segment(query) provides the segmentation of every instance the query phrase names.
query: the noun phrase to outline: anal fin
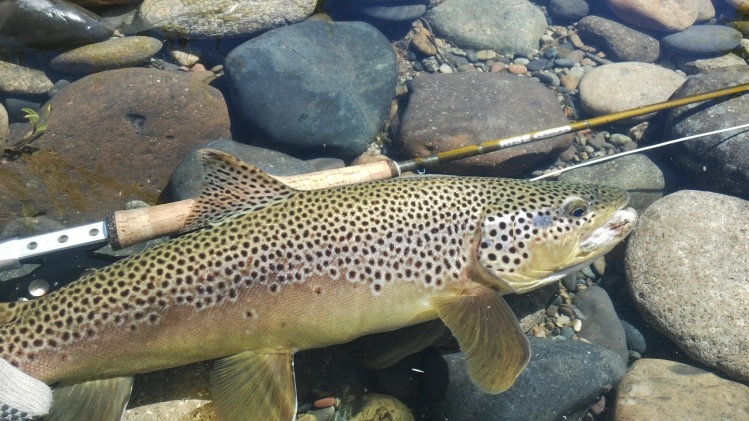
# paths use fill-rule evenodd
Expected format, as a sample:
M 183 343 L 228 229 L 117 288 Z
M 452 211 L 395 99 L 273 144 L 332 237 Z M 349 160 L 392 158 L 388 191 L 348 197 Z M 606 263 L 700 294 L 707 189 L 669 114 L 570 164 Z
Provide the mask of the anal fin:
M 451 331 L 458 341 L 461 349 L 465 356 L 469 375 L 474 383 L 485 392 L 495 394 L 507 390 L 523 370 L 530 359 L 530 348 L 528 340 L 522 331 L 514 314 L 508 305 L 496 291 L 486 288 L 477 288 L 462 295 L 433 298 L 431 303 L 444 323 Z
M 131 393 L 133 381 L 133 377 L 119 377 L 107 379 L 96 380 L 69 385 L 64 385 L 53 389 L 53 402 L 49 413 L 42 420 L 49 421 L 94 420 L 109 421 L 117 421 L 121 420 Z
M 216 413 L 221 421 L 250 421 L 259 420 L 292 421 L 296 412 L 296 394 L 293 367 L 293 358 L 290 351 L 283 351 L 264 353 L 252 351 L 247 351 L 216 361 L 210 374 L 211 388 Z

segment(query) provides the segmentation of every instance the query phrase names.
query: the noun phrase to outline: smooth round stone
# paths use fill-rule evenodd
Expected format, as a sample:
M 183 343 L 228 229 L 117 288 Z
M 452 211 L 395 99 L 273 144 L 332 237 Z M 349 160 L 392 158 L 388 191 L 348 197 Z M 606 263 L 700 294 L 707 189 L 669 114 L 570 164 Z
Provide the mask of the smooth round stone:
M 135 67 L 147 61 L 162 48 L 162 43 L 157 39 L 145 36 L 133 36 L 122 38 L 116 38 L 99 43 L 92 44 L 77 48 L 59 55 L 50 61 L 50 67 L 61 72 L 84 74 L 96 73 L 101 71 L 129 67 Z
M 672 341 L 691 358 L 722 371 L 731 377 L 744 380 L 749 379 L 749 336 L 741 334 L 749 301 L 749 231 L 743 222 L 749 212 L 749 201 L 730 196 L 705 191 L 681 190 L 657 201 L 641 214 L 637 228 L 628 240 L 625 259 L 625 266 L 630 296 L 646 322 Z
M 538 42 L 547 27 L 546 17 L 537 6 L 525 0 L 451 0 L 441 3 L 428 11 L 425 15 L 435 32 L 462 48 L 478 50 L 490 49 L 502 54 L 509 53 L 525 52 L 529 53 L 538 48 Z
M 590 115 L 599 116 L 664 101 L 668 99 L 675 90 L 684 83 L 685 78 L 674 71 L 652 64 L 633 62 L 622 62 L 596 67 L 584 75 L 579 85 L 581 108 Z M 629 120 L 639 122 L 644 121 L 653 115 L 646 115 Z
M 317 0 L 297 0 L 293 1 L 283 0 L 244 1 L 228 0 L 196 0 L 184 1 L 162 0 L 144 0 L 139 10 L 140 18 L 144 25 L 164 34 L 184 37 L 189 39 L 235 37 L 253 34 L 300 21 L 310 16 L 317 5 Z
M 578 33 L 583 40 L 598 46 L 608 53 L 617 61 L 632 61 L 648 63 L 655 62 L 660 55 L 660 44 L 658 40 L 648 35 L 609 19 L 590 15 L 580 20 L 577 25 Z
M 696 21 L 700 11 L 699 0 L 605 0 L 612 13 L 627 23 L 642 28 L 659 31 L 666 31 L 670 32 L 683 30 L 691 26 Z
M 528 71 L 533 72 L 539 71 L 545 68 L 548 64 L 548 60 L 544 59 L 534 59 L 527 64 L 526 67 Z
M 446 63 L 443 63 L 439 68 L 438 70 L 439 72 L 444 74 L 453 73 L 453 68 Z
M 427 56 L 434 56 L 437 52 L 437 48 L 425 34 L 417 33 L 411 40 L 410 46 L 418 52 Z
M 495 51 L 491 50 L 481 50 L 476 52 L 476 56 L 478 60 L 484 61 L 494 59 L 497 55 Z
M 551 0 L 549 4 L 549 11 L 552 17 L 555 19 L 563 22 L 576 21 L 586 16 L 589 11 L 588 3 L 584 0 Z
M 349 159 L 361 154 L 374 139 L 389 110 L 396 89 L 398 74 L 396 58 L 388 39 L 374 27 L 364 22 L 329 22 L 313 20 L 271 30 L 240 45 L 227 56 L 225 66 L 232 99 L 243 119 L 249 126 L 258 129 L 274 143 L 297 150 L 301 153 L 302 149 Z
M 662 45 L 669 50 L 679 53 L 693 55 L 711 55 L 723 53 L 731 50 L 737 47 L 740 43 L 743 37 L 741 33 L 735 29 L 727 26 L 717 25 L 695 25 L 681 32 L 665 36 L 661 40 Z
M 564 58 L 558 58 L 560 59 L 555 59 L 553 63 L 555 67 L 564 68 L 571 68 L 573 67 L 575 63 L 571 60 Z
M 112 35 L 113 29 L 106 26 L 96 14 L 66 1 L 56 0 L 6 0 L 0 2 L 0 46 L 25 47 L 36 49 L 51 49 L 84 45 L 105 40 Z
M 528 70 L 527 70 L 526 66 L 518 64 L 512 64 L 508 66 L 508 70 L 510 73 L 517 74 L 523 74 L 527 73 Z
M 578 336 L 612 351 L 616 353 L 621 357 L 624 364 L 628 362 L 628 354 L 625 333 L 610 297 L 604 289 L 595 285 L 576 294 L 573 303 L 586 317 Z
M 32 95 L 45 94 L 52 88 L 53 84 L 43 71 L 29 68 L 0 60 L 0 92 L 11 94 Z

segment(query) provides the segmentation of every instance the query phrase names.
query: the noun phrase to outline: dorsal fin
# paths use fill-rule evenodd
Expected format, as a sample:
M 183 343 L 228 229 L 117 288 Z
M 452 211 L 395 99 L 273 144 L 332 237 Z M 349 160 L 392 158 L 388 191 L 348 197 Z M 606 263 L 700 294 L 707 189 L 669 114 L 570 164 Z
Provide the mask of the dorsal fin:
M 299 191 L 279 181 L 257 168 L 247 164 L 229 154 L 214 149 L 200 149 L 196 153 L 203 166 L 205 174 L 205 184 L 201 195 L 196 199 L 182 231 L 187 231 L 202 227 L 230 216 L 256 211 L 271 205 L 283 202 Z

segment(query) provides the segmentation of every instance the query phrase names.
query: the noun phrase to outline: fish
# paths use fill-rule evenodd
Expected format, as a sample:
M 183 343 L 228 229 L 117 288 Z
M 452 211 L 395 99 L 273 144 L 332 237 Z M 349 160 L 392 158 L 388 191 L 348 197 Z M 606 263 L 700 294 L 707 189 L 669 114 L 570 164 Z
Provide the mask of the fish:
M 481 177 L 415 176 L 316 190 L 297 190 L 226 153 L 204 148 L 197 152 L 204 169 L 205 185 L 187 221 L 188 233 L 97 270 L 56 291 L 34 300 L 0 303 L 0 357 L 24 373 L 54 387 L 54 402 L 47 419 L 120 419 L 130 396 L 133 375 L 214 359 L 209 378 L 215 409 L 220 420 L 292 420 L 297 410 L 292 356 L 298 351 L 345 343 L 360 337 L 440 319 L 458 340 L 471 380 L 486 393 L 499 393 L 510 387 L 530 359 L 529 343 L 502 294 L 527 292 L 558 280 L 605 254 L 629 234 L 637 220 L 637 213 L 627 206 L 629 194 L 619 187 Z

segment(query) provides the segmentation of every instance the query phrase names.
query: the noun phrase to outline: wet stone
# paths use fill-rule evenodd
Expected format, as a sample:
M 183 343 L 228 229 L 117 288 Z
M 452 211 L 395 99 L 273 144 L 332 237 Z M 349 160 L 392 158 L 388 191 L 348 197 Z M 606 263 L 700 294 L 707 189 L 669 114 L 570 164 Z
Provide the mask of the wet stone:
M 612 351 L 616 353 L 621 357 L 624 364 L 628 361 L 628 353 L 624 330 L 614 308 L 612 301 L 604 289 L 597 286 L 593 286 L 576 294 L 573 303 L 586 317 L 582 325 L 582 329 L 578 332 L 578 336 Z
M 605 0 L 611 12 L 625 22 L 638 27 L 658 31 L 681 31 L 692 25 L 696 20 L 700 12 L 699 0 L 662 0 L 658 1 L 644 0 Z
M 673 52 L 690 55 L 715 55 L 727 52 L 737 47 L 742 39 L 742 33 L 728 26 L 716 25 L 694 25 L 681 32 L 665 36 L 661 40 L 662 45 Z
M 565 22 L 576 21 L 586 16 L 589 11 L 588 3 L 584 0 L 551 0 L 549 6 L 549 11 L 553 19 L 558 20 L 563 23 Z
M 85 74 L 120 68 L 137 66 L 147 61 L 161 49 L 162 45 L 160 41 L 154 38 L 143 36 L 132 36 L 134 37 L 117 38 L 81 47 L 61 54 L 51 60 L 50 67 L 61 72 L 72 73 L 81 73 Z
M 646 34 L 611 20 L 596 16 L 587 16 L 578 22 L 577 27 L 580 37 L 588 43 L 595 44 L 611 55 L 617 61 L 634 61 L 646 63 L 651 63 L 657 60 L 660 54 L 660 44 L 658 40 Z
M 473 384 L 467 374 L 465 360 L 462 353 L 444 354 L 448 364 L 450 380 L 446 394 L 437 404 L 439 418 L 454 421 L 496 420 L 511 421 L 556 421 L 573 415 L 599 400 L 600 395 L 613 388 L 625 374 L 626 366 L 617 354 L 596 345 L 566 340 L 556 341 L 529 337 L 532 359 L 511 388 L 501 394 L 493 395 L 484 393 Z
M 424 156 L 447 150 L 533 130 L 539 127 L 551 127 L 566 124 L 567 120 L 560 108 L 556 96 L 541 84 L 528 78 L 520 78 L 504 73 L 460 73 L 448 75 L 427 75 L 413 80 L 409 87 L 412 93 L 402 119 L 397 141 L 401 150 L 410 157 Z M 573 138 L 565 135 L 484 155 L 467 158 L 441 165 L 438 170 L 453 174 L 509 176 L 520 173 L 541 160 L 559 154 L 570 146 Z M 472 96 L 466 96 L 465 92 L 472 92 Z
M 246 123 L 264 134 L 279 147 L 313 150 L 348 159 L 361 154 L 373 140 L 386 116 L 395 91 L 398 76 L 396 58 L 389 41 L 375 27 L 363 22 L 337 22 L 309 21 L 269 31 L 239 46 L 228 55 L 225 64 L 232 99 Z
M 96 14 L 64 0 L 15 0 L 0 2 L 0 50 L 2 46 L 13 47 L 23 47 L 35 49 L 51 49 L 84 45 L 105 40 L 112 35 L 113 30 L 104 24 Z
M 43 71 L 29 68 L 0 60 L 0 92 L 10 94 L 32 95 L 45 94 L 52 88 L 53 83 Z

